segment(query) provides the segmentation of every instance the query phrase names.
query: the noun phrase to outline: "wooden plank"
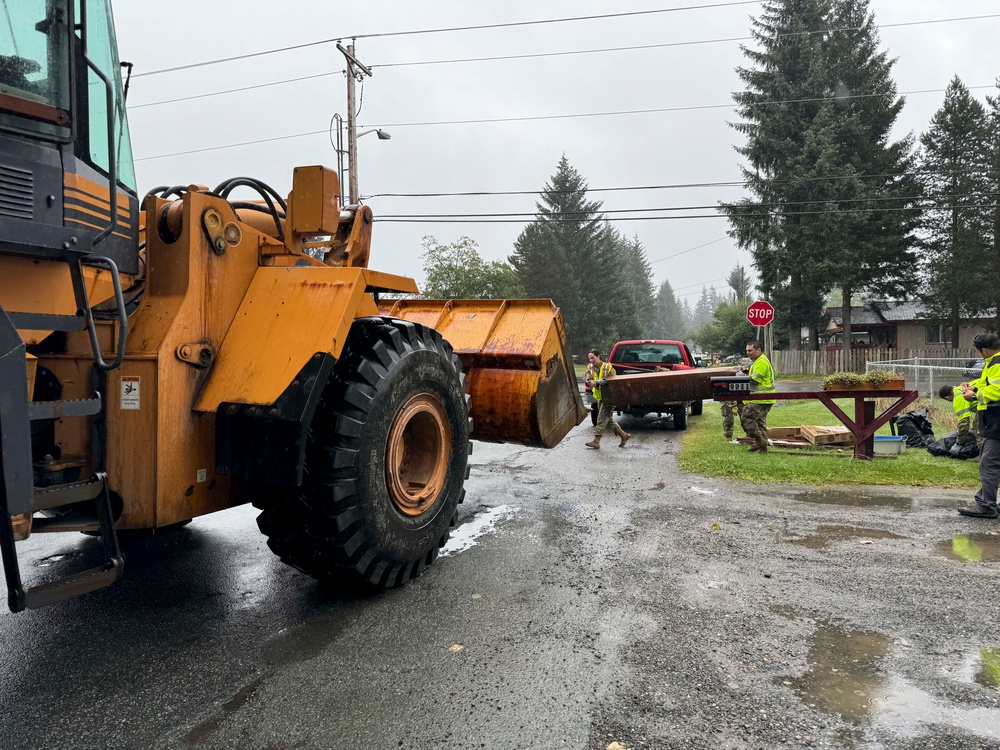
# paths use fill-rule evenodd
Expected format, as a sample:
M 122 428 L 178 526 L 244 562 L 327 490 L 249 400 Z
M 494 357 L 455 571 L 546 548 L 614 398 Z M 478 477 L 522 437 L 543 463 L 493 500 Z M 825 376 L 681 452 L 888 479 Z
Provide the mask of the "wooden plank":
M 772 439 L 781 439 L 798 437 L 802 435 L 801 427 L 797 426 L 792 427 L 768 427 L 768 437 Z
M 813 445 L 826 445 L 830 444 L 845 445 L 852 445 L 854 441 L 854 437 L 848 428 L 841 426 L 827 426 L 803 425 L 801 428 L 802 435 Z

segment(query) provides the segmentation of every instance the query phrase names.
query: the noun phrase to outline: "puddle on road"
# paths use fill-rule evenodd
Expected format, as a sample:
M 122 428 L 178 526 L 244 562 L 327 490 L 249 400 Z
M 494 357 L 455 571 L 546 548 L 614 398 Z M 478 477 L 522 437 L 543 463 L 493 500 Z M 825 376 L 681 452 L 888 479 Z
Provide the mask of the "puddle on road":
M 938 551 L 948 558 L 962 562 L 978 563 L 983 562 L 1000 562 L 1000 534 L 990 533 L 981 533 L 977 534 L 965 534 L 955 535 L 951 540 L 943 540 L 937 544 Z
M 48 567 L 67 559 L 72 555 L 68 554 L 56 554 L 39 560 L 34 564 L 38 567 Z
M 502 520 L 515 515 L 519 508 L 503 505 L 491 509 L 477 516 L 472 520 L 460 526 L 453 530 L 447 543 L 440 551 L 439 557 L 445 557 L 462 552 L 474 546 L 479 537 L 487 533 L 495 532 L 497 523 Z
M 838 525 L 819 525 L 816 530 L 815 534 L 809 535 L 802 538 L 785 540 L 790 543 L 818 550 L 825 549 L 832 543 L 856 538 L 865 539 L 897 539 L 906 538 L 884 530 Z
M 900 510 L 908 510 L 912 508 L 914 500 L 910 497 L 874 494 L 868 494 L 856 491 L 834 490 L 821 489 L 802 492 L 791 495 L 792 499 L 802 502 L 818 504 L 832 504 L 853 507 L 865 507 L 878 506 L 889 507 Z
M 860 732 L 868 726 L 885 728 L 901 736 L 914 737 L 924 733 L 929 724 L 945 725 L 983 737 L 1000 739 L 1000 710 L 984 708 L 967 708 L 930 694 L 899 676 L 886 673 L 883 662 L 890 653 L 892 642 L 882 634 L 862 631 L 848 631 L 827 623 L 819 623 L 808 654 L 809 671 L 802 676 L 774 678 L 776 684 L 789 686 L 805 704 L 849 722 Z M 992 686 L 1000 680 L 1000 650 L 983 648 L 977 668 L 970 669 L 977 683 Z
M 890 640 L 877 633 L 853 631 L 849 632 L 828 624 L 822 624 L 816 629 L 808 657 L 810 671 L 799 677 L 780 678 L 776 680 L 779 684 L 788 684 L 806 704 L 830 714 L 838 714 L 848 721 L 857 724 L 865 723 L 873 716 L 875 700 L 885 692 L 885 678 L 878 665 L 889 652 Z

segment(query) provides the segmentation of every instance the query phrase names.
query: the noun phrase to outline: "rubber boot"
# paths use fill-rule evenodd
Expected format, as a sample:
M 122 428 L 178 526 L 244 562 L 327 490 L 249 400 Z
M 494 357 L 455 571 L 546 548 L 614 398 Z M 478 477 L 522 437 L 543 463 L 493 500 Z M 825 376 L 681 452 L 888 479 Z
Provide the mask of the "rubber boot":
M 631 433 L 623 432 L 620 438 L 619 448 L 624 448 L 631 436 Z
M 592 440 L 584 444 L 587 447 L 596 449 L 600 449 L 601 436 L 595 436 Z

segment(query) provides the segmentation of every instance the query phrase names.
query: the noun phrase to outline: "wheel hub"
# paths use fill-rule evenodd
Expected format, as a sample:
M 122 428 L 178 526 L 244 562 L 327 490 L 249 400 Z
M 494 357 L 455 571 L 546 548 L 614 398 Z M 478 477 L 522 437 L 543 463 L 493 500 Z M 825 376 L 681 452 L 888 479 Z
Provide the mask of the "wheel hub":
M 435 503 L 444 485 L 450 459 L 451 431 L 445 406 L 432 394 L 422 393 L 414 396 L 401 407 L 394 420 L 388 436 L 386 459 L 386 475 L 389 494 L 397 509 L 409 516 L 417 516 L 425 512 Z

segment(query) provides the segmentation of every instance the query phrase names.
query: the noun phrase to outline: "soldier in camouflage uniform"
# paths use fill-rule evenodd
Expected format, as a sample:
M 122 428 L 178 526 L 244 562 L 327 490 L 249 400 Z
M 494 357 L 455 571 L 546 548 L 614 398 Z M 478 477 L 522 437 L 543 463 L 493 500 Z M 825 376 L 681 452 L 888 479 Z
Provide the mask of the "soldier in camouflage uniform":
M 727 441 L 733 441 L 734 425 L 736 416 L 740 418 L 743 404 L 738 401 L 721 401 L 721 411 L 723 423 L 724 436 Z M 749 358 L 742 358 L 739 362 L 740 369 L 744 372 L 753 364 Z
M 768 449 L 768 441 L 766 421 L 767 415 L 776 401 L 771 398 L 746 402 L 741 412 L 741 425 L 748 436 L 754 439 L 754 444 L 749 448 L 750 452 L 766 453 Z M 768 358 L 763 352 L 763 344 L 758 340 L 752 340 L 746 346 L 746 354 L 752 361 L 748 374 L 752 382 L 751 392 L 755 394 L 770 394 L 775 392 L 774 370 Z

